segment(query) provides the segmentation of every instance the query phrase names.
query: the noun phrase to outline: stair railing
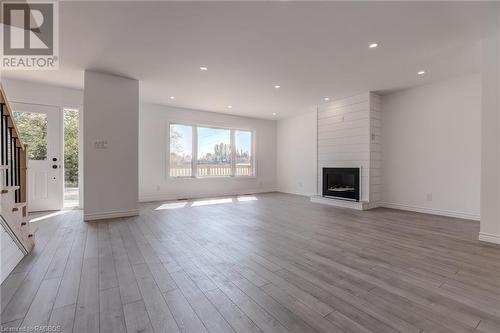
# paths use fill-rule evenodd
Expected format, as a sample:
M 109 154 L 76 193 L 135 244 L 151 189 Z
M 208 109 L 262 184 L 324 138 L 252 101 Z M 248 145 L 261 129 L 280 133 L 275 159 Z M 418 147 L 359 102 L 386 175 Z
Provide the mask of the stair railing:
M 16 126 L 12 110 L 11 110 L 4 93 L 3 87 L 0 86 L 0 103 L 1 125 L 1 164 L 8 167 L 5 172 L 4 186 L 19 187 L 15 192 L 16 203 L 26 202 L 26 190 L 27 184 L 26 180 L 27 154 L 26 155 L 27 145 L 23 144 Z
M 33 246 L 33 239 L 25 220 L 28 216 L 27 207 L 27 202 L 28 198 L 27 193 L 28 181 L 27 176 L 28 160 L 28 146 L 23 143 L 16 125 L 13 112 L 8 102 L 3 86 L 0 83 L 0 159 L 1 165 L 4 170 L 4 177 L 0 181 L 0 185 L 3 191 L 7 191 L 15 190 L 14 196 L 17 210 L 22 209 L 22 213 L 23 221 L 21 225 L 25 228 L 18 226 L 10 226 L 15 235 L 22 242 L 28 253 Z

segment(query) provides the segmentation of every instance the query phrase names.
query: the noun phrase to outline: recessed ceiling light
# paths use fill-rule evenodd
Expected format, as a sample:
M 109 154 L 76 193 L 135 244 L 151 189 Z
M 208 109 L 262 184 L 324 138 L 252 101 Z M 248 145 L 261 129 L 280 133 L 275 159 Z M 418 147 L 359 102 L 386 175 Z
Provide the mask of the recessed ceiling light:
M 275 116 L 278 114 L 275 112 L 273 112 L 272 115 Z
M 421 70 L 416 73 L 419 75 L 424 75 L 426 72 L 423 70 Z
M 369 44 L 369 48 L 377 48 L 379 45 L 379 43 L 375 42 L 373 42 Z
M 324 101 L 329 101 L 329 97 L 324 97 Z
M 175 98 L 175 96 L 170 96 L 169 98 L 172 100 L 176 99 Z
M 232 105 L 228 105 L 227 107 L 228 109 L 232 109 L 234 107 Z
M 204 66 L 200 66 L 199 68 L 201 69 L 199 70 L 206 71 L 208 70 L 208 67 Z
M 278 85 L 275 85 L 274 88 L 276 89 L 278 89 L 282 86 Z

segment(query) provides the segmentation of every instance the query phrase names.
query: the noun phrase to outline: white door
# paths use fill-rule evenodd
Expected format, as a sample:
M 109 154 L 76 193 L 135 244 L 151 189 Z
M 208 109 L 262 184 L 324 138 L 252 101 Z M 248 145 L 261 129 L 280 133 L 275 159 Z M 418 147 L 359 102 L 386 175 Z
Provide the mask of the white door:
M 19 103 L 12 103 L 11 106 L 14 112 L 17 126 L 24 143 L 28 144 L 28 211 L 37 211 L 58 210 L 63 208 L 63 182 L 62 137 L 61 126 L 62 118 L 60 109 L 56 107 Z

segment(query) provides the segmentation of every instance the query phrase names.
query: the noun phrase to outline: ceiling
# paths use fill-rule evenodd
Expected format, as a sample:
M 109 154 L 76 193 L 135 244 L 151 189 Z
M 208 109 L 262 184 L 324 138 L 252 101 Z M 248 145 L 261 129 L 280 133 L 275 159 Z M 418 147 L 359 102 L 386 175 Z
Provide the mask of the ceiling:
M 34 71 L 3 71 L 4 77 L 71 87 L 83 88 L 83 70 L 90 69 L 140 79 L 141 97 L 144 101 L 195 109 L 266 118 L 280 118 L 305 112 L 324 102 L 324 96 L 333 99 L 367 91 L 387 92 L 480 70 L 480 38 L 490 33 L 500 8 L 500 3 L 413 2 L 135 2 L 60 2 L 60 70 L 48 72 Z M 380 42 L 380 47 L 371 49 L 367 46 L 374 41 Z M 415 74 L 422 69 L 427 72 L 422 77 Z M 199 66 L 208 66 L 208 71 L 200 71 Z

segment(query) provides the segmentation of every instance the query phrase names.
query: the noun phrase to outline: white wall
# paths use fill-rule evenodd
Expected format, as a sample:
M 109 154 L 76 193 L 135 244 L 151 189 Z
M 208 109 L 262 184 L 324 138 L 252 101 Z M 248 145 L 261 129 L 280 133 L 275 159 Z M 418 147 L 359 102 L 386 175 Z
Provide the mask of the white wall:
M 2 79 L 2 84 L 6 91 L 9 102 L 27 103 L 44 105 L 55 106 L 62 108 L 64 107 L 81 109 L 83 102 L 83 90 L 62 87 L 17 80 L 6 79 Z
M 370 144 L 369 150 L 370 154 L 370 158 L 369 179 L 370 183 L 369 188 L 370 193 L 369 194 L 370 207 L 375 207 L 379 206 L 382 199 L 382 171 L 383 167 L 382 158 L 383 153 L 382 140 L 382 112 L 381 99 L 379 95 L 370 92 L 370 112 L 369 110 L 370 118 L 370 136 L 369 140 Z
M 310 196 L 316 194 L 317 180 L 316 172 L 317 150 L 317 113 L 315 111 L 305 113 L 297 116 L 280 120 L 277 123 L 277 182 L 278 190 L 282 192 L 291 193 Z
M 86 71 L 85 78 L 83 126 L 84 148 L 84 216 L 86 220 L 133 215 L 138 214 L 138 146 L 139 92 L 138 81 L 112 75 Z M 95 145 L 96 141 L 107 141 L 107 149 L 97 149 Z
M 139 148 L 139 201 L 149 201 L 217 196 L 274 191 L 276 187 L 276 121 L 233 116 L 217 113 L 191 110 L 151 104 L 141 104 L 140 111 Z M 253 130 L 255 135 L 255 145 L 256 177 L 250 178 L 227 177 L 221 178 L 168 178 L 167 165 L 169 139 L 168 128 L 170 122 L 199 124 Z
M 479 219 L 480 205 L 481 153 L 481 78 L 478 73 L 405 90 L 387 95 L 382 97 L 383 202 L 383 206 L 475 219 Z
M 483 41 L 483 59 L 482 82 L 483 86 L 482 123 L 482 167 L 481 190 L 481 218 L 479 239 L 500 244 L 500 95 L 500 31 L 497 34 Z

